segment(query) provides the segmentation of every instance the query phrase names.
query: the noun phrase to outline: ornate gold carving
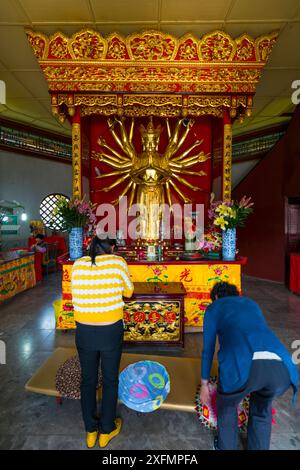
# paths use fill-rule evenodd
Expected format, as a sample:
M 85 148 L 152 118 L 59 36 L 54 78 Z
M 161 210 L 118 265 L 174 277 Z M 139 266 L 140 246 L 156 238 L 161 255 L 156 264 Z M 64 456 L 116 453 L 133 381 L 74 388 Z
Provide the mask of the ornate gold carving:
M 108 116 L 112 116 L 116 115 L 118 111 L 117 107 L 110 105 L 102 106 L 94 105 L 96 106 L 91 106 L 81 105 L 81 114 L 83 117 L 86 116 L 95 115 L 93 114 Z
M 235 96 L 231 98 L 225 95 L 221 96 L 211 96 L 208 94 L 200 96 L 189 95 L 157 94 L 124 94 L 118 98 L 123 100 L 119 102 L 116 94 L 87 94 L 75 93 L 73 96 L 66 93 L 59 93 L 51 95 L 51 101 L 54 113 L 58 115 L 59 106 L 66 104 L 69 108 L 73 106 L 81 106 L 82 114 L 84 116 L 96 114 L 101 114 L 107 116 L 118 114 L 118 107 L 121 108 L 125 116 L 139 117 L 140 116 L 149 116 L 174 117 L 183 115 L 188 116 L 199 116 L 207 114 L 219 117 L 222 117 L 223 107 L 236 107 L 241 106 L 251 108 L 252 104 L 251 97 L 241 96 Z
M 81 181 L 81 129 L 79 123 L 72 123 L 72 160 L 73 182 L 73 197 L 80 198 L 80 200 L 82 196 Z
M 107 38 L 103 38 L 99 33 L 90 29 L 83 30 L 72 35 L 70 39 L 60 32 L 50 37 L 27 29 L 26 33 L 29 41 L 33 48 L 34 52 L 39 60 L 63 59 L 66 54 L 76 61 L 82 60 L 122 60 L 127 59 L 140 62 L 147 61 L 164 61 L 169 62 L 173 60 L 184 62 L 194 61 L 213 62 L 217 61 L 230 62 L 257 62 L 266 61 L 278 36 L 277 32 L 261 36 L 255 39 L 245 34 L 234 40 L 225 32 L 217 31 L 206 34 L 200 39 L 189 33 L 178 39 L 170 35 L 157 31 L 146 31 L 139 34 L 134 34 L 126 38 L 116 33 L 110 34 Z M 52 57 L 48 47 L 50 43 L 55 53 Z M 199 52 L 198 57 L 197 48 Z
M 107 82 L 100 83 L 98 82 L 93 82 L 89 83 L 84 83 L 80 85 L 77 89 L 81 91 L 87 91 L 110 92 L 115 91 L 115 84 Z M 70 85 L 70 90 L 74 90 L 74 85 Z
M 75 105 L 97 106 L 107 106 L 112 105 L 116 106 L 117 104 L 117 96 L 115 95 L 99 95 L 97 94 L 93 95 L 87 94 L 89 95 L 76 95 L 75 93 L 75 96 L 74 101 Z
M 245 85 L 250 84 L 256 84 L 260 75 L 260 67 L 250 68 L 237 68 L 231 65 L 226 67 L 222 66 L 203 69 L 192 65 L 188 69 L 182 66 L 174 67 L 151 67 L 135 65 L 121 67 L 111 66 L 107 63 L 101 67 L 90 64 L 86 64 L 82 67 L 78 65 L 70 64 L 66 69 L 66 66 L 56 64 L 52 66 L 47 63 L 46 65 L 42 64 L 42 69 L 48 81 L 56 83 L 63 82 L 69 82 L 73 88 L 80 87 L 85 83 L 98 82 L 123 83 L 123 87 L 128 83 L 132 86 L 142 86 L 147 87 L 150 82 L 160 84 L 167 83 L 178 88 L 178 83 L 189 83 L 190 88 L 200 83 L 218 84 L 226 84 L 228 87 L 232 83 L 244 82 Z
M 164 106 L 156 108 L 155 106 L 151 107 L 147 107 L 145 108 L 140 106 L 136 106 L 128 107 L 124 109 L 124 115 L 130 117 L 154 116 L 167 117 L 177 117 L 181 116 L 182 112 L 181 108 L 176 108 L 170 105 L 171 106 Z
M 61 33 L 57 33 L 49 39 L 48 54 L 48 58 L 51 59 L 58 59 L 62 60 L 66 59 L 67 60 L 72 58 L 70 51 L 69 53 L 68 43 L 68 39 L 65 35 Z
M 223 153 L 223 190 L 222 199 L 225 201 L 231 201 L 231 178 L 232 156 L 232 124 L 225 124 L 224 127 Z
M 237 99 L 237 106 L 241 106 L 246 107 L 247 105 L 247 96 L 238 96 Z
M 234 40 L 236 41 L 237 49 L 233 60 L 241 62 L 244 61 L 255 61 L 256 57 L 255 48 L 255 44 L 250 36 L 246 34 L 245 34 Z
M 27 31 L 27 37 L 30 44 L 33 50 L 34 54 L 38 60 L 42 59 L 45 51 L 47 42 L 48 42 L 48 38 L 46 37 L 40 33 L 38 35 L 32 31 Z
M 69 106 L 68 109 L 68 113 L 72 118 L 75 114 L 75 107 L 73 106 Z
M 267 61 L 270 54 L 274 45 L 275 45 L 277 39 L 278 33 L 275 32 L 267 36 L 263 36 L 256 39 L 255 43 L 256 49 L 256 60 L 259 61 L 259 60 L 265 63 Z
M 227 34 L 221 31 L 217 31 L 213 33 L 209 33 L 205 35 L 200 42 L 199 47 L 199 55 L 202 60 L 207 62 L 222 61 L 232 61 L 233 57 L 236 50 L 236 44 L 234 40 Z
M 59 106 L 53 105 L 52 106 L 52 112 L 55 117 L 58 117 L 59 113 Z
M 125 39 L 128 46 L 129 59 L 141 61 L 147 61 L 164 60 L 168 61 L 174 59 L 176 52 L 177 40 L 173 36 L 157 31 L 147 31 L 140 34 L 134 34 Z
M 108 44 L 108 48 L 107 52 L 106 59 L 121 60 L 129 59 L 129 56 L 127 52 L 126 45 L 123 38 L 120 36 L 116 34 L 111 34 L 107 39 Z
M 189 96 L 188 103 L 189 107 L 220 107 L 224 106 L 229 107 L 231 103 L 231 100 L 229 96 L 223 96 L 219 97 L 211 96 Z
M 125 326 L 124 337 L 124 341 L 178 341 L 180 338 L 180 302 L 176 300 L 170 301 L 126 301 L 124 309 Z
M 167 95 L 154 95 L 124 95 L 123 102 L 124 107 L 129 106 L 138 105 L 146 107 L 152 106 L 157 107 L 164 106 L 168 105 L 181 107 L 182 103 L 182 99 L 181 96 Z
M 198 117 L 204 115 L 210 115 L 221 118 L 223 115 L 223 108 L 215 108 L 208 106 L 210 107 L 201 107 L 193 106 L 188 108 L 188 115 Z
M 190 34 L 186 35 L 180 39 L 177 53 L 176 60 L 190 61 L 199 60 L 198 51 L 198 40 Z
M 183 115 L 181 107 L 175 107 L 171 105 L 156 107 L 154 105 L 150 107 L 145 107 L 138 105 L 134 106 L 128 106 L 123 109 L 123 115 L 129 117 L 157 116 L 160 117 L 179 117 Z M 118 107 L 110 105 L 102 106 L 91 106 L 81 105 L 81 116 L 87 116 L 97 114 L 107 116 L 115 116 L 118 111 Z M 223 108 L 204 107 L 188 106 L 186 116 L 194 116 L 211 115 L 217 117 L 223 117 Z
M 70 42 L 70 48 L 73 53 L 74 59 L 95 60 L 99 60 L 104 58 L 106 54 L 107 46 L 107 41 L 104 40 L 99 33 L 91 30 L 84 30 L 74 35 Z
M 160 82 L 160 83 L 139 82 L 137 83 L 132 83 L 128 84 L 127 91 L 138 92 L 174 92 L 178 91 L 178 86 L 174 83 L 164 83 Z M 124 84 L 120 85 L 124 88 Z
M 171 93 L 234 95 L 247 97 L 254 94 L 263 67 L 276 40 L 277 32 L 254 39 L 245 34 L 236 39 L 221 31 L 211 32 L 198 39 L 190 33 L 178 39 L 170 35 L 157 31 L 148 31 L 125 38 L 117 33 L 110 34 L 107 38 L 102 37 L 99 33 L 90 29 L 85 29 L 68 38 L 60 32 L 49 37 L 27 30 L 28 39 L 39 62 L 51 92 L 62 94 L 66 93 L 89 92 L 121 95 L 122 93 L 143 94 Z M 146 115 L 175 116 L 181 113 L 185 116 L 191 114 L 197 116 L 202 114 L 205 109 L 229 106 L 228 100 L 218 103 L 219 98 L 201 101 L 195 95 L 195 100 L 184 104 L 157 98 L 142 97 L 139 101 L 136 95 L 130 103 L 125 101 L 125 107 L 119 103 L 115 106 L 115 100 L 99 101 L 92 97 L 88 100 L 79 98 L 75 104 L 60 97 L 58 103 L 52 102 L 53 106 L 66 104 L 73 114 L 73 106 L 86 106 L 85 111 L 86 115 L 94 112 L 87 109 L 88 105 L 104 109 L 102 114 L 108 115 L 117 108 L 117 115 L 141 115 L 137 109 L 139 105 Z M 238 105 L 250 110 L 251 106 L 240 99 Z M 220 112 L 210 110 L 209 113 L 215 115 Z

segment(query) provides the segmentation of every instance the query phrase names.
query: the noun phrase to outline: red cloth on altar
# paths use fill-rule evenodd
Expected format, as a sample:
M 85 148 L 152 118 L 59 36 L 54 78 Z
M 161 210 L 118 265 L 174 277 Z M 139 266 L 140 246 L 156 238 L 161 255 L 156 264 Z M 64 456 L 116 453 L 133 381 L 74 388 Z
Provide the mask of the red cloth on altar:
M 290 256 L 290 290 L 293 292 L 300 294 L 300 253 L 291 253 Z

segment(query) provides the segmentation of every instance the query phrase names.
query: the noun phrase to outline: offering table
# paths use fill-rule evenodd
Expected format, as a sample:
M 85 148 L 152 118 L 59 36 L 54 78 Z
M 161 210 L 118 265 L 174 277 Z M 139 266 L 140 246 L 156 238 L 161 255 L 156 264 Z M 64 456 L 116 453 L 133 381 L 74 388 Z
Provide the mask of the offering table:
M 152 283 L 157 286 L 166 286 L 170 283 L 182 283 L 186 293 L 184 300 L 184 317 L 185 331 L 198 331 L 202 329 L 205 310 L 211 302 L 210 297 L 210 292 L 214 284 L 219 281 L 227 281 L 236 285 L 239 291 L 241 291 L 241 267 L 247 263 L 247 257 L 240 257 L 233 261 L 212 260 L 182 261 L 177 260 L 171 261 L 156 262 L 150 261 L 128 261 L 129 270 L 133 282 Z M 71 276 L 72 262 L 64 260 L 63 265 L 62 300 L 56 316 L 56 328 L 63 329 L 75 328 L 75 324 L 73 314 L 71 280 Z
M 36 282 L 34 264 L 34 253 L 25 253 L 21 255 L 11 252 L 10 252 L 0 254 L 0 302 L 8 299 L 19 293 L 35 286 Z M 9 253 L 12 256 L 8 256 Z

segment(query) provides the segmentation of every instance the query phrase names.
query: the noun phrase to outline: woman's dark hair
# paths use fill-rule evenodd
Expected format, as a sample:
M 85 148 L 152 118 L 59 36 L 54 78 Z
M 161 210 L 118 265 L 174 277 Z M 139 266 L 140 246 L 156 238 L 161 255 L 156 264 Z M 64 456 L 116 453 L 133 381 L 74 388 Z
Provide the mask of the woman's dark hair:
M 35 235 L 35 238 L 40 238 L 38 239 L 44 240 L 44 238 L 45 238 L 43 234 L 39 233 Z
M 116 240 L 108 237 L 105 239 L 101 239 L 97 237 L 99 236 L 95 236 L 92 240 L 89 249 L 89 256 L 91 257 L 92 265 L 95 265 L 95 260 L 97 255 L 107 254 L 111 254 L 112 252 L 112 247 L 116 245 Z
M 228 296 L 239 296 L 239 294 L 238 290 L 236 286 L 227 282 L 217 282 L 214 286 L 210 293 L 210 297 L 213 302 L 217 299 L 215 298 L 220 298 Z

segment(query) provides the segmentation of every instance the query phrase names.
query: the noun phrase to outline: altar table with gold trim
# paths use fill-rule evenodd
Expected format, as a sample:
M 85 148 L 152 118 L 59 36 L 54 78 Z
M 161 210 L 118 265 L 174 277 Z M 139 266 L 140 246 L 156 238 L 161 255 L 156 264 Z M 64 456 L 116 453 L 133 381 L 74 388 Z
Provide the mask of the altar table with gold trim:
M 31 253 L 23 256 L 19 256 L 14 259 L 1 261 L 0 268 L 0 301 L 3 301 L 14 296 L 18 293 L 35 286 L 36 282 L 34 264 L 34 254 Z
M 211 302 L 210 297 L 210 292 L 214 284 L 219 281 L 227 281 L 236 285 L 241 292 L 241 267 L 247 263 L 247 257 L 240 257 L 235 261 L 230 262 L 221 260 L 203 261 L 166 261 L 157 263 L 145 261 L 128 262 L 129 269 L 131 276 L 133 282 L 154 282 L 160 285 L 167 284 L 171 282 L 181 282 L 186 290 L 186 295 L 184 301 L 184 320 L 185 326 L 192 327 L 202 327 L 205 310 Z M 71 280 L 72 261 L 66 261 L 63 263 L 62 302 L 56 307 L 56 329 L 63 329 L 75 328 L 75 324 L 73 314 Z
M 207 307 L 211 303 L 210 296 L 210 292 L 214 284 L 219 281 L 227 281 L 234 284 L 241 290 L 241 265 L 246 264 L 247 258 L 241 258 L 235 262 L 213 261 L 168 261 L 160 263 L 146 262 L 128 262 L 130 274 L 133 282 L 155 282 L 159 284 L 163 284 L 171 282 L 181 282 L 186 290 L 186 294 L 184 302 L 184 321 L 186 326 L 203 326 L 204 313 Z

